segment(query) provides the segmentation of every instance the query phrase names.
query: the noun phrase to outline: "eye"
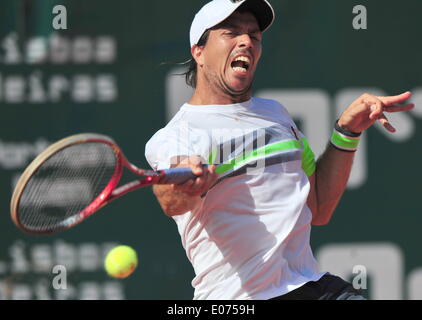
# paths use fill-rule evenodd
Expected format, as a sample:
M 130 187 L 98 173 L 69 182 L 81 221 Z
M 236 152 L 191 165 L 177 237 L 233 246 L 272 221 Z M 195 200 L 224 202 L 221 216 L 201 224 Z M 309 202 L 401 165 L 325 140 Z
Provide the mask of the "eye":
M 253 40 L 260 41 L 261 41 L 261 37 L 257 34 L 250 34 L 250 36 Z

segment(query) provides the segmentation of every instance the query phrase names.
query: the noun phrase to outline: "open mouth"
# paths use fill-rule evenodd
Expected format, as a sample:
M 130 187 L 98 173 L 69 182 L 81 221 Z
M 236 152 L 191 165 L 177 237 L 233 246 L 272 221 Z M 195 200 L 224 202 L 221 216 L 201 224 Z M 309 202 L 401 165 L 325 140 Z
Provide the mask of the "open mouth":
M 245 56 L 238 56 L 240 57 L 236 57 L 231 64 L 232 69 L 237 72 L 244 73 L 246 73 L 248 70 L 250 66 L 251 62 L 249 57 Z

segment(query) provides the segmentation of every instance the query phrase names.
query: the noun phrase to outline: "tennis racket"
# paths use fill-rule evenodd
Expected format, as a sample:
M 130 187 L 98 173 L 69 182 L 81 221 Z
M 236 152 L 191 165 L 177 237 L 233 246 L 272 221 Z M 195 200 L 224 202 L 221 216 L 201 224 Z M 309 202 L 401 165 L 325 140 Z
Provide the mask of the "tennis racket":
M 134 190 L 155 184 L 180 184 L 196 177 L 189 168 L 179 168 L 157 171 L 139 169 L 128 161 L 116 143 L 109 137 L 97 134 L 77 134 L 63 139 L 53 144 L 35 158 L 25 170 L 18 181 L 13 193 L 11 201 L 11 218 L 18 228 L 27 233 L 40 235 L 60 232 L 75 226 L 112 201 Z M 124 167 L 141 177 L 131 182 L 118 186 Z

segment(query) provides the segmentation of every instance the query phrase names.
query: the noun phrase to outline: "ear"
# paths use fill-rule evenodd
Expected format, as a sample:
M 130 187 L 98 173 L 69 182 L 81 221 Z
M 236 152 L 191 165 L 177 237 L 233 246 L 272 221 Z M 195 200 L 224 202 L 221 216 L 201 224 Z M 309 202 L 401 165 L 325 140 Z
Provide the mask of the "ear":
M 203 55 L 204 47 L 199 47 L 201 46 L 194 45 L 191 50 L 191 53 L 193 58 L 196 62 L 198 66 L 203 66 L 204 64 L 204 57 Z

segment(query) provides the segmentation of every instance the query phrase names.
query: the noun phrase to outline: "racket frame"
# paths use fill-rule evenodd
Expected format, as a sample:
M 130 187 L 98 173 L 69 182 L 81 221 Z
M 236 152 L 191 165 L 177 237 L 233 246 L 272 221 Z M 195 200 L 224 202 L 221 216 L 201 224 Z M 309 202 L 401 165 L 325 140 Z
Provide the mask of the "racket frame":
M 131 171 L 136 173 L 141 171 L 131 164 L 128 163 L 122 152 L 113 139 L 104 135 L 88 133 L 71 136 L 63 139 L 51 145 L 37 156 L 24 171 L 18 181 L 14 190 L 11 200 L 11 217 L 14 223 L 24 232 L 30 234 L 47 234 L 59 232 L 72 227 L 78 224 L 98 210 L 109 202 L 117 197 L 108 198 L 119 182 L 121 178 L 123 170 L 123 164 L 126 164 Z M 112 177 L 109 181 L 106 186 L 92 202 L 79 213 L 65 220 L 62 227 L 49 231 L 35 231 L 27 228 L 21 223 L 18 211 L 21 198 L 27 184 L 32 177 L 42 165 L 46 161 L 60 151 L 68 147 L 89 142 L 103 143 L 109 145 L 114 151 L 116 158 L 116 165 Z

